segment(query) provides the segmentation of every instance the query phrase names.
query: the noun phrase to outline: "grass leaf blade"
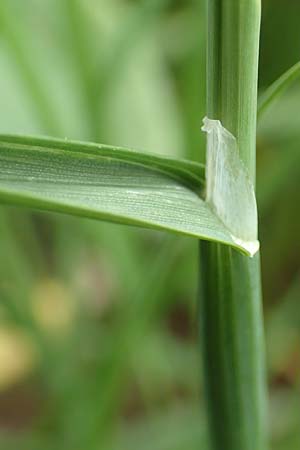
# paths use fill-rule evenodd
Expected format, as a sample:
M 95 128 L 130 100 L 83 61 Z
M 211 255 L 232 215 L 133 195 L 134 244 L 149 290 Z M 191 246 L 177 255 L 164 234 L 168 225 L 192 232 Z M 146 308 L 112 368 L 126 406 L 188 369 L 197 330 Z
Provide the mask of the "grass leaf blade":
M 0 200 L 5 203 L 19 204 L 28 207 L 59 212 L 149 228 L 165 230 L 198 238 L 220 242 L 234 246 L 247 253 L 247 251 L 233 241 L 231 234 L 200 196 L 200 192 L 203 187 L 204 167 L 200 164 L 147 154 L 115 147 L 55 139 L 9 136 L 1 136 L 0 141 L 0 159 L 1 163 L 0 182 Z
M 260 96 L 258 104 L 258 118 L 260 118 L 263 114 L 278 97 L 283 94 L 284 91 L 295 81 L 300 77 L 300 61 L 294 65 L 283 74 L 272 84 L 268 87 L 264 93 Z

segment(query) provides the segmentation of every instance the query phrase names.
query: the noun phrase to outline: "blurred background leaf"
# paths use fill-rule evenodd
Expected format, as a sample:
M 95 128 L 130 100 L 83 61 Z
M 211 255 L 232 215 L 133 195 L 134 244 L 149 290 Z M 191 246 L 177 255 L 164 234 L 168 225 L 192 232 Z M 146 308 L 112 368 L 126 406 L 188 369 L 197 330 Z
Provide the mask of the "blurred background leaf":
M 163 233 L 139 230 L 52 214 L 38 214 L 15 208 L 0 207 L 1 248 L 0 259 L 0 358 L 0 450 L 121 450 L 125 449 L 192 450 L 207 447 L 200 364 L 198 355 L 196 313 L 197 246 L 193 239 L 168 237 Z M 205 112 L 205 0 L 25 0 L 2 0 L 0 7 L 0 51 L 1 133 L 43 134 L 131 147 L 204 162 L 205 138 L 199 130 Z M 300 296 L 299 278 L 300 174 L 300 82 L 296 81 L 262 118 L 258 131 L 258 195 L 268 358 L 268 372 L 271 398 L 270 419 L 273 450 L 295 450 L 299 448 Z M 263 5 L 260 76 L 260 87 L 263 91 L 286 70 L 298 61 L 300 48 L 299 30 L 300 4 L 296 1 L 266 0 Z

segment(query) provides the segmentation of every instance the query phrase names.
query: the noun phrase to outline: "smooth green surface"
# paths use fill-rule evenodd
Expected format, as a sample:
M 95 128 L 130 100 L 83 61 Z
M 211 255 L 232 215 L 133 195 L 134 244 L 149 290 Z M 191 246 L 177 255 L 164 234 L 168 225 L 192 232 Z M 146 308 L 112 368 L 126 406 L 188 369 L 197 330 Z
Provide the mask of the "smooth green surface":
M 264 93 L 259 97 L 258 108 L 258 117 L 259 119 L 278 97 L 280 97 L 288 87 L 300 77 L 300 62 L 298 62 L 277 79 L 272 85 L 268 87 Z
M 252 259 L 239 255 L 234 251 L 218 244 L 201 243 L 200 321 L 205 381 L 205 391 L 207 402 L 211 447 L 215 450 L 265 450 L 265 406 L 264 345 L 262 329 L 261 297 L 259 255 Z M 220 120 L 237 139 L 239 153 L 254 184 L 255 184 L 255 154 L 258 53 L 260 18 L 260 2 L 256 0 L 237 2 L 233 0 L 208 0 L 208 88 L 207 97 L 208 117 Z
M 260 258 L 256 255 L 252 260 L 242 256 L 220 245 L 201 243 L 201 252 L 202 299 L 200 311 L 201 333 L 204 345 L 203 350 L 203 355 L 206 378 L 206 393 L 211 434 L 211 441 L 213 449 L 264 449 L 264 430 L 265 396 L 263 381 L 264 377 L 264 355 L 262 351 L 263 333 L 261 318 L 261 301 L 260 280 L 258 268 Z
M 3 136 L 0 139 L 0 198 L 2 202 L 22 205 L 34 208 L 61 212 L 122 223 L 170 231 L 203 239 L 213 240 L 238 247 L 233 241 L 230 233 L 206 203 L 199 197 L 203 184 L 203 166 L 187 161 L 182 161 L 106 146 L 50 139 Z
M 257 85 L 258 72 L 257 68 L 258 62 L 258 36 L 260 24 L 259 18 L 260 4 L 259 0 L 242 1 L 230 0 L 208 0 L 208 28 L 207 51 L 207 114 L 208 118 L 222 121 L 223 126 L 231 132 L 238 141 L 240 157 L 247 168 L 250 177 L 254 182 L 255 176 L 255 157 L 256 133 Z

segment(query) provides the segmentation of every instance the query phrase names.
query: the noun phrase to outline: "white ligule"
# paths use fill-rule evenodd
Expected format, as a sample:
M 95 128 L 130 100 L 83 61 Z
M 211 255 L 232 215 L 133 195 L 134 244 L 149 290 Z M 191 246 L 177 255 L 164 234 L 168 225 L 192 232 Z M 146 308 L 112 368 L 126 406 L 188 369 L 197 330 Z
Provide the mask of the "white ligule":
M 249 177 L 246 169 L 239 156 L 238 148 L 236 139 L 229 131 L 224 128 L 219 120 L 212 120 L 205 117 L 203 121 L 204 124 L 202 128 L 207 134 L 206 177 L 207 188 L 206 189 L 206 200 L 210 205 L 219 218 L 231 233 L 233 241 L 243 248 L 252 256 L 259 250 L 259 243 L 257 239 L 257 208 L 254 188 Z

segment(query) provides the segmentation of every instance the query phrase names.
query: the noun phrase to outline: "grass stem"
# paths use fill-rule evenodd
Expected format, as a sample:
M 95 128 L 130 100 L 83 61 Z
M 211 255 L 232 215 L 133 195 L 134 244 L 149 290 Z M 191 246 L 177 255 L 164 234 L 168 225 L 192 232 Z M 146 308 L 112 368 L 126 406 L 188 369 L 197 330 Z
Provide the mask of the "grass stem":
M 211 441 L 213 450 L 266 450 L 265 421 L 265 380 L 259 256 L 251 259 L 219 244 L 201 243 L 201 252 L 200 315 L 206 392 Z M 240 156 L 254 184 L 255 180 L 255 155 L 258 55 L 260 20 L 260 2 L 256 0 L 208 0 L 208 58 L 207 81 L 208 88 L 207 107 L 208 118 L 221 120 L 222 124 L 237 138 Z

